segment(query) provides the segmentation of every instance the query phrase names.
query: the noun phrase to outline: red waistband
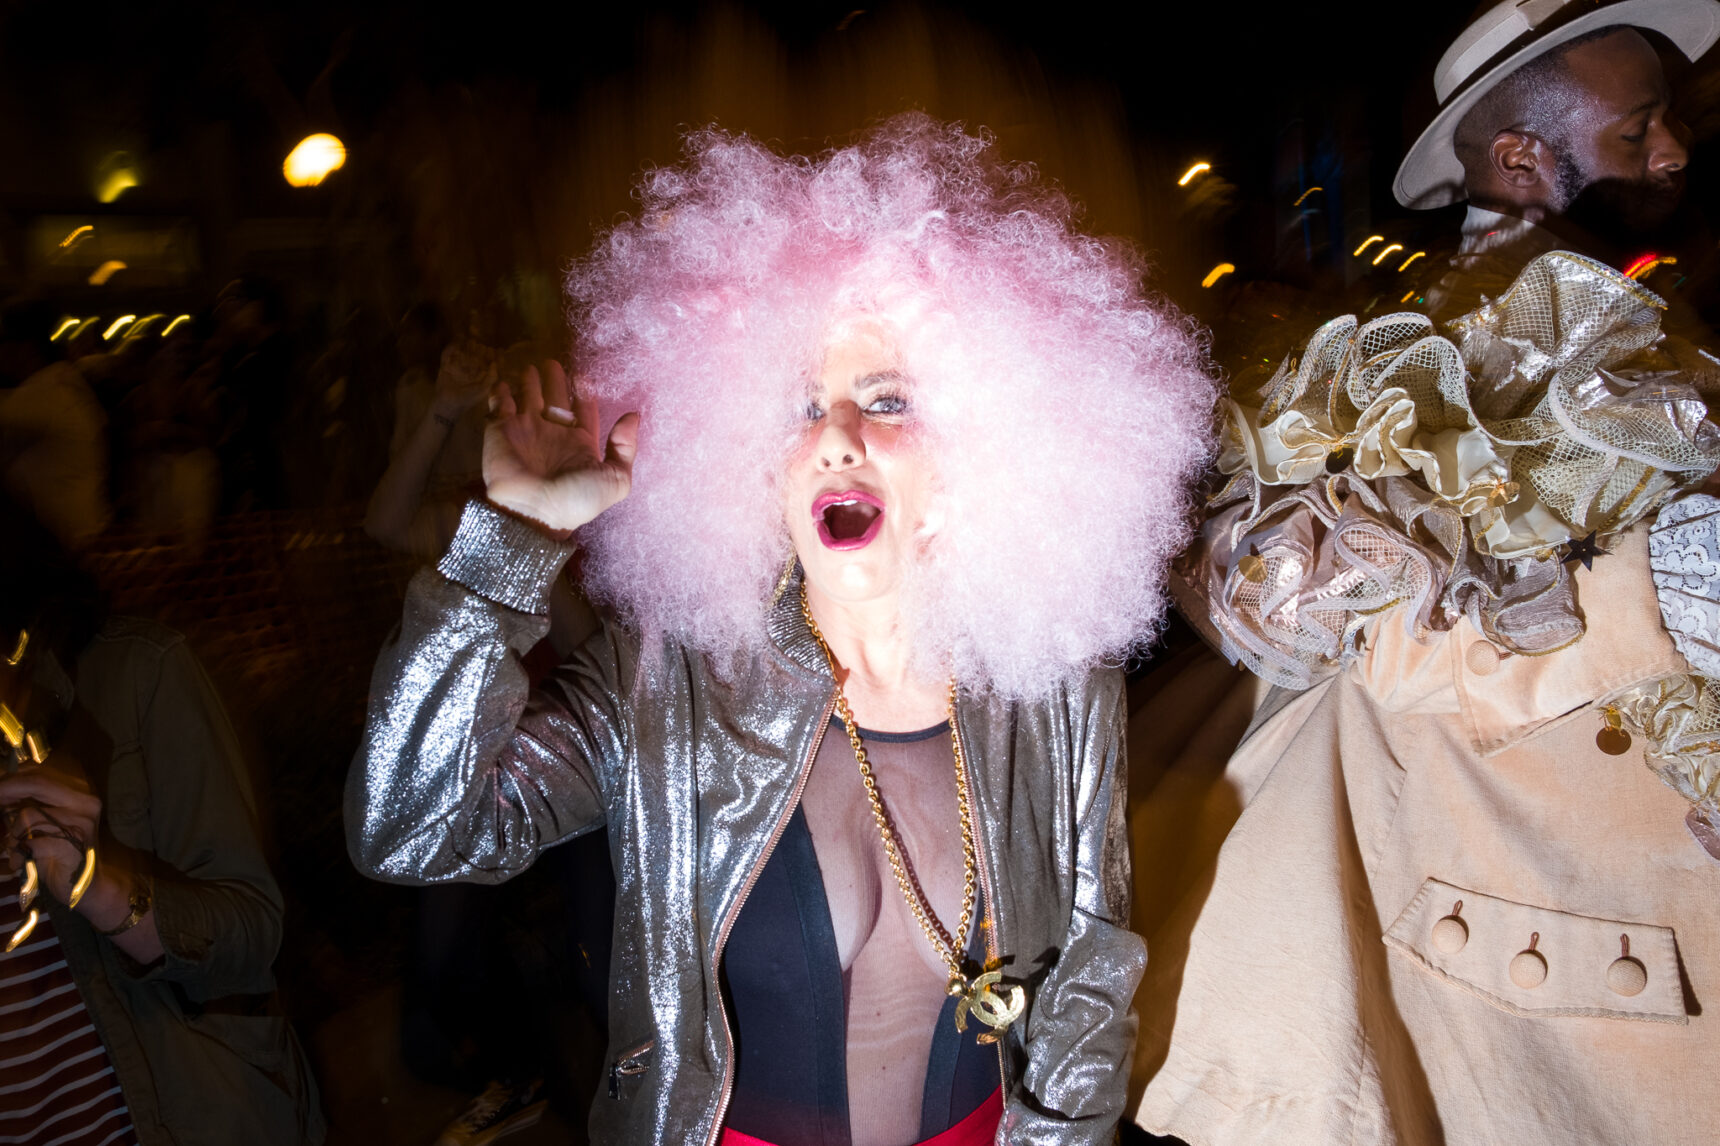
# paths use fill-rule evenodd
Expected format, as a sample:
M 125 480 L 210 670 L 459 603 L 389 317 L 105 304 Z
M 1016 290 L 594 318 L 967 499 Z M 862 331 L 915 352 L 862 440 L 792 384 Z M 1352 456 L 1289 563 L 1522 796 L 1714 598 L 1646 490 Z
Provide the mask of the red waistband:
M 995 1090 L 970 1114 L 944 1132 L 924 1140 L 915 1146 L 989 1146 L 994 1140 L 1003 1110 L 1000 1088 Z M 779 1146 L 764 1140 L 725 1127 L 719 1146 Z

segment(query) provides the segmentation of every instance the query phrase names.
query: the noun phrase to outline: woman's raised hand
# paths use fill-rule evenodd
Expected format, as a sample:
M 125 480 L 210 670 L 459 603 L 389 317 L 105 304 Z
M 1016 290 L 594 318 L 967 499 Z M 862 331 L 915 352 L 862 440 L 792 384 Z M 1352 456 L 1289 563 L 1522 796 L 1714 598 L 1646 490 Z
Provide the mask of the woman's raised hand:
M 560 364 L 548 361 L 540 368 L 528 366 L 518 378 L 497 381 L 492 391 L 493 412 L 485 434 L 482 465 L 487 497 L 497 505 L 561 532 L 579 528 L 628 495 L 640 421 L 636 413 L 625 414 L 613 427 L 606 444 L 598 442 L 599 415 L 596 401 L 575 396 Z
M 483 400 L 492 389 L 497 377 L 497 352 L 473 340 L 451 342 L 442 352 L 434 389 L 434 405 L 437 412 L 448 418 L 457 418 L 474 405 Z

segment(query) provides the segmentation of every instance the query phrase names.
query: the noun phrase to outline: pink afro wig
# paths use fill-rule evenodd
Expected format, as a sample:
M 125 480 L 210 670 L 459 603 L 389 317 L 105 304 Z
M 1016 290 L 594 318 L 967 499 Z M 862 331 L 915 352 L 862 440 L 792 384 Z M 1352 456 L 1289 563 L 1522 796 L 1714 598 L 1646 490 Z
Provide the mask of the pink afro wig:
M 645 174 L 638 218 L 612 228 L 568 277 L 582 383 L 605 404 L 606 420 L 633 409 L 644 417 L 631 495 L 582 531 L 591 590 L 638 626 L 716 655 L 757 649 L 765 640 L 764 613 L 790 550 L 779 487 L 831 329 L 856 315 L 879 316 L 895 331 L 916 417 L 949 509 L 947 523 L 905 577 L 904 617 L 927 662 L 1007 697 L 1036 697 L 1150 640 L 1164 613 L 1166 566 L 1189 536 L 1189 486 L 1208 460 L 1214 388 L 1195 326 L 1171 306 L 1142 293 L 1143 261 L 1133 246 L 1077 232 L 1073 204 L 1026 165 L 1004 163 L 987 138 L 911 113 L 884 122 L 855 144 L 812 159 L 779 156 L 750 138 L 708 130 L 688 136 L 685 163 Z

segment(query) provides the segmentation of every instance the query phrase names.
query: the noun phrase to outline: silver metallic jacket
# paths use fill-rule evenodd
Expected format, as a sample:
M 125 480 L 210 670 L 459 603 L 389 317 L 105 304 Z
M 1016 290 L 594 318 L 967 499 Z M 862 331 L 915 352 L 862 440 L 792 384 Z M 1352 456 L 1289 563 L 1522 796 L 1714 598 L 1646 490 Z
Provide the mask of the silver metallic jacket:
M 346 816 L 350 853 L 361 872 L 391 882 L 502 881 L 526 869 L 543 849 L 607 823 L 617 886 L 610 992 L 610 1090 L 592 1107 L 591 1132 L 597 1142 L 716 1143 L 732 1085 L 735 1055 L 717 972 L 730 926 L 796 804 L 834 705 L 833 680 L 790 592 L 769 619 L 772 647 L 736 672 L 716 675 L 702 656 L 666 640 L 643 657 L 635 639 L 611 625 L 531 692 L 519 659 L 547 630 L 547 589 L 571 552 L 524 523 L 474 501 L 438 570 L 420 572 L 409 590 L 401 630 L 375 668 L 367 732 L 348 780 Z M 970 770 L 989 945 L 1009 980 L 1027 986 L 1030 1007 L 999 1047 L 1006 1107 L 1000 1139 L 1011 1143 L 1110 1142 L 1122 1111 L 1137 1022 L 1130 1003 L 1146 959 L 1143 941 L 1130 932 L 1121 674 L 1108 669 L 1044 702 L 1024 706 L 962 696 L 956 721 Z

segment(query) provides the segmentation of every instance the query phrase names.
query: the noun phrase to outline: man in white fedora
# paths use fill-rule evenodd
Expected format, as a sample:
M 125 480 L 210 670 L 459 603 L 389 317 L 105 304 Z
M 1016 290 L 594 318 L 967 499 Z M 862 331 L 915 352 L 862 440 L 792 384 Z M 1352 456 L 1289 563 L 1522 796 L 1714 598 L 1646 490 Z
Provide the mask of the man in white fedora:
M 1671 113 L 1669 91 L 1658 56 L 1638 29 L 1656 31 L 1694 60 L 1720 36 L 1720 9 L 1705 0 L 1529 0 L 1497 4 L 1474 21 L 1440 59 L 1433 78 L 1440 110 L 1411 148 L 1394 180 L 1394 196 L 1405 206 L 1422 209 L 1469 201 L 1454 275 L 1434 289 L 1430 306 L 1436 318 L 1455 316 L 1502 289 L 1528 259 L 1549 249 L 1572 249 L 1614 261 L 1636 254 L 1673 213 L 1682 199 L 1687 155 L 1684 130 Z
M 1720 1142 L 1720 498 L 1697 492 L 1720 465 L 1720 434 L 1697 395 L 1712 388 L 1659 334 L 1664 302 L 1605 264 L 1609 241 L 1658 224 L 1679 198 L 1687 155 L 1648 28 L 1694 59 L 1720 37 L 1720 5 L 1708 0 L 1507 0 L 1479 15 L 1438 64 L 1439 113 L 1405 159 L 1394 189 L 1406 206 L 1471 203 L 1442 314 L 1327 323 L 1257 395 L 1233 394 L 1219 468 L 1228 474 L 1179 573 L 1181 610 L 1228 657 L 1271 685 L 1217 786 L 1168 815 L 1149 798 L 1132 812 L 1137 850 L 1168 829 L 1191 841 L 1235 821 L 1212 865 L 1184 879 L 1189 894 L 1147 925 L 1150 965 L 1140 988 L 1136 1124 L 1199 1146 L 1514 1142 L 1688 1144 Z M 1137 857 L 1137 880 L 1166 874 Z

